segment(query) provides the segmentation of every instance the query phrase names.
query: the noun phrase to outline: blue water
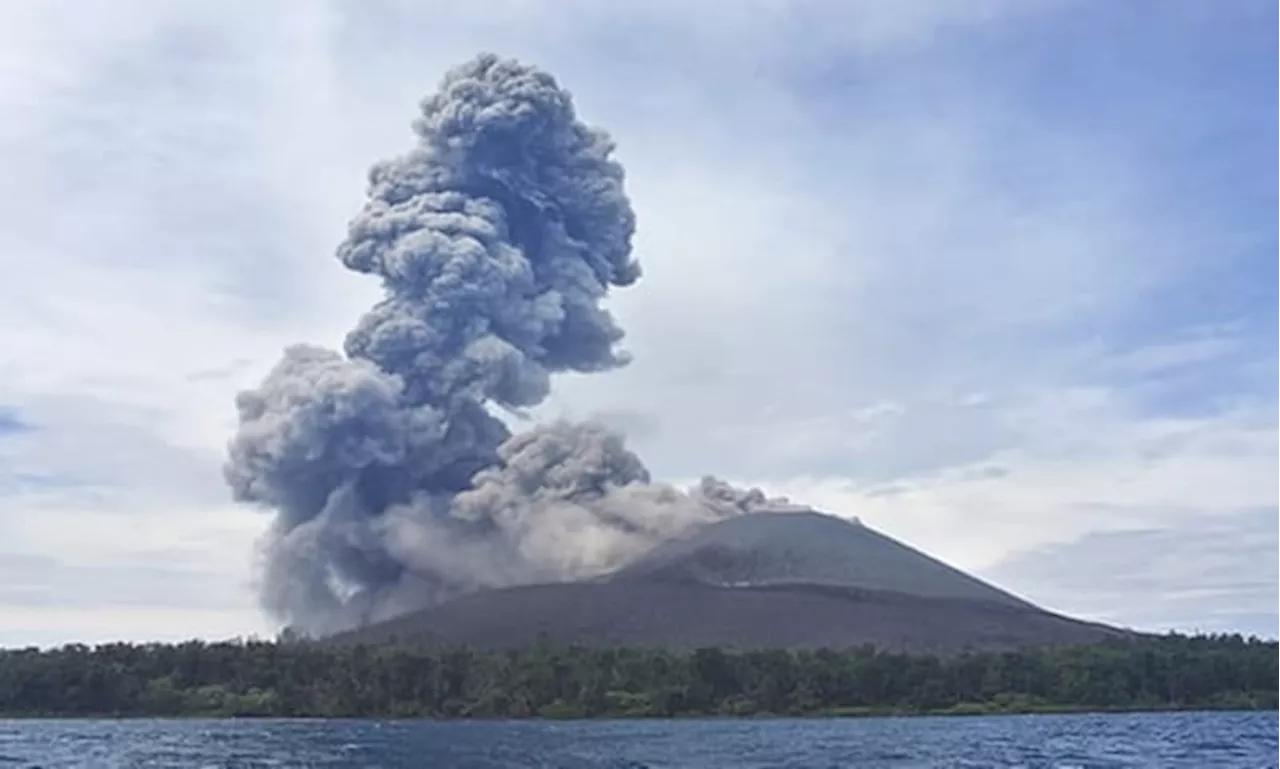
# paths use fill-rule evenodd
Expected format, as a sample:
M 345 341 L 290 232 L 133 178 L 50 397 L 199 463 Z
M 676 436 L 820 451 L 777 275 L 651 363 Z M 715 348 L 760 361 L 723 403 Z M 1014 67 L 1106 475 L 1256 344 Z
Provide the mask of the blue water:
M 878 767 L 1006 767 L 1049 768 L 1173 767 L 1258 769 L 1277 766 L 1277 715 L 1266 712 L 801 720 L 716 720 L 548 722 L 314 721 L 292 720 L 0 721 L 0 769 L 40 767 L 44 769 L 256 769 L 260 767 L 358 767 L 364 769 L 493 769 L 511 767 L 547 769 L 715 769 Z

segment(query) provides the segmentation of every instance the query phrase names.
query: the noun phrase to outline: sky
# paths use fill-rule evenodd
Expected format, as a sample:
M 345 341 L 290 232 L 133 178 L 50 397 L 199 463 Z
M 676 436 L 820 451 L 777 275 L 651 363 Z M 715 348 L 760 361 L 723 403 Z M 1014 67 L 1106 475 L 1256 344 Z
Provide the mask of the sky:
M 271 514 L 233 504 L 220 475 L 239 390 L 254 386 L 290 342 L 335 345 L 379 291 L 332 256 L 362 202 L 368 166 L 409 148 L 416 106 L 448 68 L 486 50 L 548 68 L 573 94 L 581 117 L 613 134 L 639 221 L 635 247 L 646 276 L 610 298 L 635 362 L 610 374 L 563 377 L 531 419 L 596 418 L 623 429 L 657 477 L 685 484 L 708 472 L 863 522 L 1056 611 L 1142 629 L 1278 634 L 1276 5 L 1265 1 L 972 0 L 962 3 L 713 2 L 239 2 L 49 0 L 0 5 L 0 287 L 0 646 L 274 634 L 254 598 L 258 546 Z

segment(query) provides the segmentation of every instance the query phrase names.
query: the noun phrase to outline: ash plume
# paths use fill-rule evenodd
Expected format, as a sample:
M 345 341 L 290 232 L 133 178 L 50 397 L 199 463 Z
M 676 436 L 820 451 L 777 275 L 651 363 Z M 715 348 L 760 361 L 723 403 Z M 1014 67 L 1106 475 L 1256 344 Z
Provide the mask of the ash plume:
M 300 630 L 323 634 L 428 605 L 467 591 L 504 585 L 585 578 L 617 568 L 664 539 L 697 524 L 769 505 L 759 491 L 742 491 L 710 478 L 688 492 L 655 482 L 622 437 L 599 425 L 556 422 L 514 436 L 494 413 L 532 407 L 547 397 L 552 373 L 605 371 L 628 362 L 617 346 L 624 334 L 601 303 L 611 287 L 630 286 L 641 274 L 630 248 L 635 222 L 609 136 L 578 121 L 570 95 L 548 74 L 513 61 L 482 55 L 446 74 L 438 93 L 422 101 L 414 149 L 371 169 L 367 201 L 336 253 L 346 268 L 380 278 L 385 294 L 346 337 L 343 353 L 305 345 L 290 347 L 258 388 L 238 395 L 239 429 L 230 444 L 225 475 L 236 499 L 265 506 L 276 513 L 266 546 L 261 600 L 271 613 Z

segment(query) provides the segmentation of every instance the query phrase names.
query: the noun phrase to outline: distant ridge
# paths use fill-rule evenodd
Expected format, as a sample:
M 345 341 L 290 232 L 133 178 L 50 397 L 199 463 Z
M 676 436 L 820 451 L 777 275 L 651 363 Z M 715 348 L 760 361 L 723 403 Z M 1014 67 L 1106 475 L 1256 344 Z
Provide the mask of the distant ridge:
M 769 648 L 847 648 L 869 644 L 890 651 L 942 653 L 1095 642 L 1127 632 L 1050 613 L 860 524 L 814 512 L 762 512 L 716 522 L 660 546 L 622 570 L 593 581 L 513 587 L 470 594 L 424 610 L 333 637 L 334 642 L 427 644 L 495 649 L 524 647 L 540 642 L 602 646 Z

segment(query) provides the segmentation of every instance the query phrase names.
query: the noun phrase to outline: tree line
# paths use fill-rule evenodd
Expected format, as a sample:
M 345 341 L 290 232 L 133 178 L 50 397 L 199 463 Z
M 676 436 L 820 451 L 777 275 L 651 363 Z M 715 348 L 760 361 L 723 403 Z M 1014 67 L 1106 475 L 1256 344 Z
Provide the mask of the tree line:
M 866 647 L 840 651 L 735 651 L 708 647 L 686 652 L 655 649 L 553 648 L 545 646 L 502 652 L 396 646 L 344 646 L 305 641 L 241 641 L 210 643 L 70 645 L 55 649 L 0 650 L 0 716 L 124 716 L 427 717 L 457 718 L 670 716 L 1024 712 L 1042 710 L 1277 708 L 1277 643 L 1230 635 L 1133 637 L 1094 645 L 938 656 L 904 655 Z

